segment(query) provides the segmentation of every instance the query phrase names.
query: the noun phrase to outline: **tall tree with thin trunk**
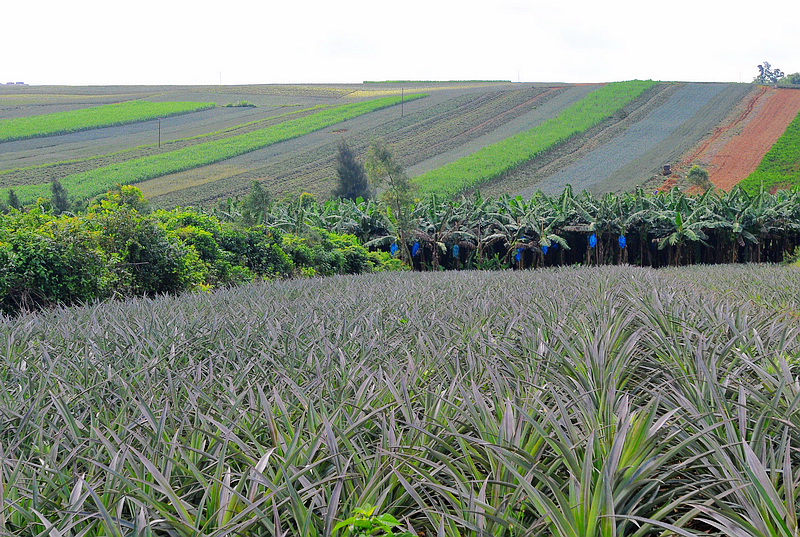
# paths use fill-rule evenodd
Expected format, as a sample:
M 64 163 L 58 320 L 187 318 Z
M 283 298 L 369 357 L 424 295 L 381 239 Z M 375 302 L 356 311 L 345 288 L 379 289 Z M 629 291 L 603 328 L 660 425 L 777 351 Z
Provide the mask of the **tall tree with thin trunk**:
M 9 189 L 8 194 L 8 206 L 17 210 L 21 209 L 21 203 L 16 193 L 13 189 Z
M 412 259 L 408 244 L 412 226 L 412 214 L 414 202 L 413 187 L 403 167 L 394 156 L 383 140 L 377 139 L 371 142 L 367 154 L 366 168 L 370 182 L 377 188 L 386 187 L 381 197 L 387 208 L 387 215 L 396 228 L 396 234 L 402 257 L 406 261 L 411 263 Z

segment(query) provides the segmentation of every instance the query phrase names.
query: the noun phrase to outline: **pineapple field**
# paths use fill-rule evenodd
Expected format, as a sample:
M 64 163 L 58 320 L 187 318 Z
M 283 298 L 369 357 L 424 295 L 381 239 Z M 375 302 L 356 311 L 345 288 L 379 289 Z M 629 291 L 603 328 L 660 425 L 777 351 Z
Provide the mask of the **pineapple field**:
M 792 535 L 797 532 L 800 420 L 797 377 L 800 360 L 800 270 L 783 265 L 726 266 L 658 270 L 629 267 L 563 268 L 520 272 L 392 273 L 252 284 L 219 292 L 105 303 L 3 318 L 0 329 L 0 530 L 5 535 L 255 535 L 353 535 L 344 525 L 382 521 L 388 530 L 374 534 L 415 536 Z

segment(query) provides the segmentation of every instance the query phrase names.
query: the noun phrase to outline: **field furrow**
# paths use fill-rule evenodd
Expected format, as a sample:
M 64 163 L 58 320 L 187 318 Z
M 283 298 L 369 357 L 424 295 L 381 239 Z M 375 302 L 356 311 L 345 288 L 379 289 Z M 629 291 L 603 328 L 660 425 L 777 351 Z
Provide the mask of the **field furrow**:
M 743 127 L 738 135 L 734 136 L 723 146 L 714 151 L 708 150 L 697 157 L 698 162 L 708 168 L 710 181 L 719 188 L 728 190 L 754 172 L 767 152 L 785 131 L 787 127 L 800 111 L 800 91 L 787 89 L 767 89 L 756 101 L 750 112 L 741 123 Z
M 165 177 L 140 184 L 143 192 L 160 205 L 169 206 L 196 199 L 201 203 L 210 203 L 228 196 L 246 194 L 253 180 L 263 181 L 273 193 L 279 196 L 304 191 L 327 198 L 333 188 L 335 144 L 343 136 L 354 149 L 363 155 L 371 139 L 382 138 L 390 144 L 400 160 L 409 165 L 435 152 L 447 152 L 448 148 L 474 143 L 490 132 L 500 139 L 528 129 L 532 123 L 538 123 L 557 113 L 589 91 L 591 87 L 526 86 L 522 89 L 510 89 L 518 86 L 508 86 L 492 91 L 463 91 L 454 97 L 451 93 L 433 93 L 427 99 L 407 104 L 403 117 L 379 112 L 350 121 L 334 130 L 314 134 L 192 172 Z M 188 185 L 185 193 L 181 185 Z
M 596 85 L 581 85 L 565 88 L 555 88 L 534 102 L 535 107 L 490 131 L 484 133 L 480 136 L 472 138 L 445 151 L 409 166 L 408 171 L 409 175 L 413 177 L 455 161 L 478 150 L 483 147 L 528 130 L 557 115 L 597 87 Z
M 597 190 L 612 185 L 618 190 L 628 190 L 652 177 L 653 173 L 669 161 L 662 160 L 683 152 L 675 148 L 679 141 L 690 139 L 689 146 L 694 145 L 703 134 L 728 112 L 717 103 L 726 102 L 733 106 L 746 92 L 747 86 L 742 85 L 743 91 L 729 90 L 732 85 L 691 83 L 685 85 L 677 91 L 664 103 L 616 137 L 587 154 L 577 162 L 544 179 L 519 193 L 524 196 L 528 196 L 538 189 L 551 194 L 562 191 L 566 184 L 571 184 L 576 191 L 587 189 Z M 632 169 L 639 168 L 641 175 L 637 176 Z M 721 97 L 715 104 L 710 104 L 716 97 Z

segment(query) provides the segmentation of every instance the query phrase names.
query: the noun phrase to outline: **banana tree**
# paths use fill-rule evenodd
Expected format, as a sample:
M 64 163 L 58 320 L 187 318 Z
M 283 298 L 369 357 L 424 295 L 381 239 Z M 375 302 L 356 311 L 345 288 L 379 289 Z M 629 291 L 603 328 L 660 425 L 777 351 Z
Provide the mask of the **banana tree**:
M 709 248 L 707 230 L 721 225 L 721 221 L 709 208 L 708 200 L 714 191 L 710 190 L 698 198 L 691 198 L 674 188 L 668 196 L 668 204 L 664 209 L 657 211 L 654 218 L 657 223 L 658 249 L 662 250 L 668 247 L 668 264 L 676 266 L 680 263 L 684 255 L 683 249 L 687 243 L 700 243 Z

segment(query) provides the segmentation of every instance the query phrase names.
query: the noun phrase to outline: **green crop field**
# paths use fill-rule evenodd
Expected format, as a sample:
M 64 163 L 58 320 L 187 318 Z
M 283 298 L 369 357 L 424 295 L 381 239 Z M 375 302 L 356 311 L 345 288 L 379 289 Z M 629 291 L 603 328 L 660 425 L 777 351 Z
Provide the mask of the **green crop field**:
M 0 499 L 0 524 L 5 535 L 322 536 L 363 508 L 415 535 L 559 536 L 644 535 L 795 535 L 799 529 L 794 514 L 800 493 L 794 483 L 800 470 L 800 413 L 798 407 L 800 271 L 789 267 L 751 265 L 659 271 L 626 267 L 485 273 L 397 273 L 255 284 L 212 294 L 115 302 L 0 319 Z
M 757 191 L 762 185 L 767 189 L 800 185 L 800 112 L 787 128 L 783 134 L 766 154 L 756 170 L 740 183 L 742 187 L 750 191 Z
M 157 177 L 218 162 L 262 148 L 282 141 L 289 140 L 367 113 L 398 104 L 402 98 L 394 96 L 375 99 L 322 110 L 307 116 L 290 120 L 252 132 L 194 145 L 165 153 L 138 158 L 65 177 L 62 184 L 74 197 L 87 198 L 103 193 L 118 183 L 133 184 Z M 49 184 L 16 186 L 15 191 L 24 203 L 46 195 L 50 188 Z M 403 97 L 407 102 L 426 95 L 419 94 Z
M 528 161 L 544 151 L 591 127 L 617 111 L 627 103 L 655 84 L 651 81 L 631 81 L 609 84 L 595 91 L 571 106 L 558 116 L 528 131 L 495 143 L 459 160 L 416 177 L 415 182 L 426 192 L 449 196 L 469 188 L 473 188 L 498 176 Z
M 208 109 L 214 107 L 215 103 L 177 102 L 150 102 L 136 100 L 81 109 L 27 117 L 0 120 L 0 142 L 56 135 L 106 127 L 122 125 Z

